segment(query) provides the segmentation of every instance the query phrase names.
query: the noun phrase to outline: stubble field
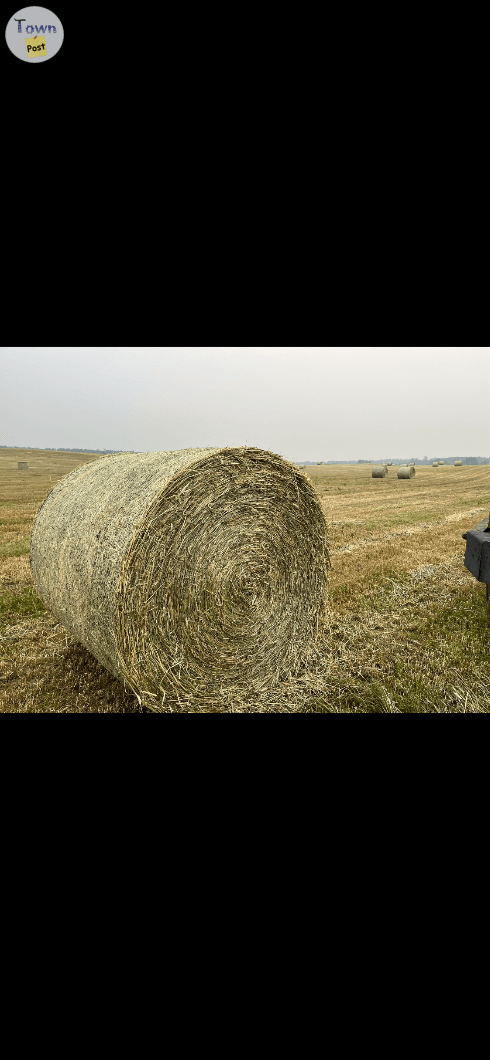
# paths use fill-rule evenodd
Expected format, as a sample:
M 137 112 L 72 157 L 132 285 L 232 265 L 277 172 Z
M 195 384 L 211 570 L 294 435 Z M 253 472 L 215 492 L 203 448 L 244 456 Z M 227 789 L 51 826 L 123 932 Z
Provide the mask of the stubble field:
M 465 542 L 461 534 L 483 519 L 490 511 L 490 466 L 418 466 L 413 480 L 398 480 L 395 466 L 383 480 L 371 478 L 371 465 L 315 465 L 305 470 L 318 493 L 328 522 L 331 565 L 329 581 L 329 628 L 306 660 L 304 670 L 274 692 L 241 702 L 223 700 L 210 710 L 169 704 L 167 712 L 306 713 L 478 713 L 490 711 L 490 614 L 484 586 L 464 567 Z M 134 694 L 110 675 L 47 611 L 34 588 L 29 561 L 30 531 L 37 513 L 52 485 L 75 468 L 98 457 L 94 454 L 54 453 L 19 449 L 0 451 L 0 713 L 151 713 L 140 706 Z M 17 461 L 28 461 L 29 471 L 17 471 Z

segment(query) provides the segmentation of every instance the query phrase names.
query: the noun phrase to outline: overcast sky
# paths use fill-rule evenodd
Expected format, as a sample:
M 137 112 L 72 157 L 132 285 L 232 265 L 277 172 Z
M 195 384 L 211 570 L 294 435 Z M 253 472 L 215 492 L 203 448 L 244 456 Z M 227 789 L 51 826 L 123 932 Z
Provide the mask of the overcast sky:
M 489 456 L 490 360 L 488 347 L 0 347 L 0 444 L 30 448 L 68 448 L 149 451 L 170 450 L 206 446 L 257 446 L 294 461 L 418 458 L 437 456 Z

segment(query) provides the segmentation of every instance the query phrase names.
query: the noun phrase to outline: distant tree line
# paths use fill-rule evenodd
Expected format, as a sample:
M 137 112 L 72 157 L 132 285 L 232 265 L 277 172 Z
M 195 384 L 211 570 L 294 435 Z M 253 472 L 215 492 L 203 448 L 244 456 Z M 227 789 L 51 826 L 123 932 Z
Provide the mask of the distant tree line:
M 486 464 L 490 463 L 490 457 L 485 458 L 481 457 L 470 457 L 452 456 L 448 457 L 438 456 L 427 458 L 421 460 L 413 457 L 405 459 L 397 459 L 392 461 L 394 465 L 399 465 L 409 463 L 421 464 L 432 463 L 438 460 L 444 460 L 448 463 L 453 463 L 457 460 L 462 460 L 463 464 L 471 465 Z M 365 463 L 381 463 L 385 461 L 378 461 L 358 460 L 358 464 Z M 336 461 L 335 463 L 341 463 Z
M 39 447 L 23 447 L 17 446 L 13 447 L 0 445 L 0 448 L 12 448 L 27 449 L 35 451 L 45 451 L 85 453 L 97 453 L 105 455 L 116 454 L 128 451 L 125 451 L 103 450 L 98 449 L 94 450 L 89 449 L 61 448 L 46 447 L 42 450 L 39 450 Z M 130 452 L 136 452 L 134 451 L 129 451 Z
M 397 459 L 392 461 L 394 466 L 408 463 L 423 464 L 430 463 L 443 459 L 448 463 L 452 463 L 456 460 L 462 460 L 463 464 L 471 465 L 486 464 L 490 463 L 490 457 L 485 458 L 481 457 L 467 457 L 453 456 L 449 457 L 435 456 L 430 458 L 426 457 L 422 460 L 413 457 L 405 459 Z M 102 450 L 98 449 L 72 448 L 61 448 L 45 447 L 42 451 L 90 453 L 105 455 L 116 455 L 120 453 L 127 452 L 136 453 L 141 451 Z M 41 451 L 38 447 L 33 447 L 29 446 L 25 447 L 0 445 L 1 448 L 29 449 L 35 451 Z M 372 460 L 359 459 L 356 463 L 363 464 L 383 463 L 386 460 L 380 460 L 376 461 Z M 326 465 L 345 464 L 349 461 L 331 461 L 322 461 L 322 464 Z M 319 461 L 295 461 L 299 464 L 312 465 L 317 465 Z
M 402 465 L 409 463 L 414 463 L 417 465 L 432 463 L 438 460 L 444 460 L 449 464 L 457 460 L 462 460 L 463 464 L 471 465 L 486 464 L 490 463 L 490 457 L 468 457 L 452 456 L 448 457 L 438 456 L 432 457 L 425 457 L 421 460 L 414 457 L 403 459 L 392 459 L 393 466 Z M 391 458 L 385 458 L 377 460 L 358 459 L 357 464 L 374 464 L 388 462 Z M 331 460 L 320 462 L 324 465 L 338 465 L 350 463 L 351 461 L 341 460 Z M 294 463 L 305 465 L 317 466 L 319 462 L 303 460 Z

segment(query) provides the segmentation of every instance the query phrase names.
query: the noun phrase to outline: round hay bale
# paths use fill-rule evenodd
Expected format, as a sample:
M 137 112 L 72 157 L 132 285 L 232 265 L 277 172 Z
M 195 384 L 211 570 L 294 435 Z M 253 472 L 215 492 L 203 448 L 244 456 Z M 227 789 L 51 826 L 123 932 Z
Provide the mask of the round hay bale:
M 29 463 L 27 462 L 18 462 L 18 470 L 29 470 Z
M 462 466 L 462 460 L 456 460 L 455 463 L 454 467 L 458 467 Z
M 438 467 L 439 466 L 439 462 L 433 462 L 432 466 L 434 467 Z
M 144 705 L 156 712 L 167 712 L 166 698 L 185 706 L 219 704 L 221 692 L 238 695 L 270 688 L 301 668 L 307 648 L 322 632 L 327 616 L 327 573 L 330 565 L 326 521 L 316 493 L 307 476 L 279 456 L 257 448 L 210 448 L 169 452 L 109 455 L 80 466 L 53 486 L 38 513 L 31 532 L 30 560 L 35 586 L 46 607 L 88 649 L 111 674 L 127 684 Z
M 415 474 L 415 470 L 414 466 L 410 465 L 410 466 L 405 465 L 405 466 L 401 465 L 398 470 L 398 478 L 401 479 L 412 478 Z
M 388 473 L 385 465 L 374 465 L 372 469 L 372 477 L 381 478 L 385 477 Z
M 443 461 L 442 459 L 440 462 L 439 460 L 439 465 L 444 465 L 445 463 L 444 459 Z
M 393 466 L 392 465 L 392 462 L 388 462 L 387 465 L 389 467 Z

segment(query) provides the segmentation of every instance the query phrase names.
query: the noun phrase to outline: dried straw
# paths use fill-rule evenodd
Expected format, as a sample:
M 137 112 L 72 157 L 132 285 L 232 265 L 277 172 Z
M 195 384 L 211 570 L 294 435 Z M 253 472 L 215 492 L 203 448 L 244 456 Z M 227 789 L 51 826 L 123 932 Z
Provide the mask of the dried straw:
M 384 465 L 374 465 L 372 471 L 372 477 L 385 477 L 388 473 L 387 467 Z
M 29 463 L 27 462 L 18 462 L 18 470 L 29 470 Z
M 415 474 L 415 469 L 414 465 L 406 466 L 401 465 L 398 469 L 398 479 L 408 479 L 412 478 Z
M 157 712 L 167 712 L 172 701 L 182 705 L 214 705 L 223 694 L 243 696 L 272 687 L 301 669 L 307 649 L 323 632 L 327 618 L 327 573 L 330 565 L 325 518 L 317 496 L 306 475 L 277 455 L 258 448 L 191 449 L 159 453 L 110 455 L 80 466 L 53 486 L 38 514 L 31 533 L 31 567 L 37 592 L 57 619 L 116 677 L 125 682 L 146 706 Z

